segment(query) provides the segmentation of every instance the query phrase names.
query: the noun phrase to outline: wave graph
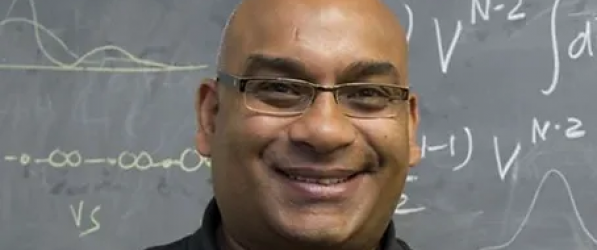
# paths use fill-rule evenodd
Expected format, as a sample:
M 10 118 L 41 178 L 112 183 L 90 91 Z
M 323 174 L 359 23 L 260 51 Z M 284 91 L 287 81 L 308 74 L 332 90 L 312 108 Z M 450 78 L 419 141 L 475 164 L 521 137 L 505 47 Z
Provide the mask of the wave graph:
M 560 179 L 564 185 L 576 219 L 580 225 L 583 233 L 589 238 L 591 242 L 597 246 L 597 239 L 588 229 L 581 214 L 580 213 L 570 185 L 568 181 L 563 173 L 555 169 L 552 169 L 545 173 L 532 198 L 531 203 L 527 211 L 523 220 L 514 234 L 504 243 L 500 245 L 493 246 L 489 246 L 478 249 L 481 250 L 496 250 L 503 249 L 511 245 L 516 239 L 525 227 L 529 220 L 531 215 L 535 208 L 535 205 L 543 188 L 544 185 L 550 176 L 556 177 Z
M 131 53 L 120 47 L 112 45 L 108 45 L 95 48 L 80 56 L 69 48 L 61 38 L 37 21 L 37 10 L 34 0 L 27 0 L 31 9 L 32 19 L 28 19 L 23 17 L 9 17 L 12 9 L 18 0 L 13 0 L 8 10 L 4 19 L 0 21 L 0 36 L 2 36 L 2 28 L 7 25 L 16 23 L 27 24 L 33 26 L 36 44 L 41 52 L 53 65 L 21 64 L 14 64 L 8 63 L 0 64 L 0 70 L 30 70 L 53 71 L 90 72 L 125 73 L 158 72 L 189 71 L 196 71 L 204 69 L 208 67 L 207 65 L 192 65 L 180 66 L 142 59 L 137 57 Z M 42 41 L 40 32 L 43 32 L 53 40 L 69 55 L 75 60 L 71 63 L 62 62 L 53 57 L 46 49 Z M 88 59 L 92 56 L 107 51 L 112 51 L 120 53 L 123 57 L 105 57 L 100 61 L 92 61 Z M 116 61 L 132 63 L 138 65 L 133 67 L 107 67 L 103 65 L 108 61 Z

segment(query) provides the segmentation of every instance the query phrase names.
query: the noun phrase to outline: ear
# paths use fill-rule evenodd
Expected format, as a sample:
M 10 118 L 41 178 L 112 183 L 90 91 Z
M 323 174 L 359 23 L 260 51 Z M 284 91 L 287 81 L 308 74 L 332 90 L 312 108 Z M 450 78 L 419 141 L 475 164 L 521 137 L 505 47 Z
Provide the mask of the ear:
M 205 157 L 211 157 L 212 137 L 215 132 L 215 121 L 219 106 L 216 81 L 212 79 L 204 79 L 197 89 L 195 107 L 198 126 L 195 141 L 196 139 L 196 147 L 199 154 Z
M 414 94 L 409 97 L 409 146 L 410 150 L 409 154 L 410 158 L 409 163 L 410 167 L 414 167 L 420 162 L 421 158 L 421 149 L 417 142 L 417 133 L 419 125 L 418 100 L 418 97 Z

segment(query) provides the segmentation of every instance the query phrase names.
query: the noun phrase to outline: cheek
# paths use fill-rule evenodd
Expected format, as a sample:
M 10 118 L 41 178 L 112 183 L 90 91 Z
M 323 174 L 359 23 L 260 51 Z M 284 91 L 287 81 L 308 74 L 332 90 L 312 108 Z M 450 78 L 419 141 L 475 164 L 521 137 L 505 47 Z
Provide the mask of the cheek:
M 379 191 L 379 196 L 376 198 L 382 203 L 389 204 L 398 199 L 403 190 L 409 168 L 408 166 L 409 160 L 408 156 L 409 148 L 407 128 L 405 123 L 399 121 L 377 120 L 372 120 L 358 125 L 362 135 L 368 145 L 372 148 L 381 164 L 380 171 L 375 178 L 375 182 Z
M 379 120 L 377 121 L 366 121 L 359 125 L 361 131 L 368 142 L 373 148 L 384 160 L 393 162 L 393 164 L 404 161 L 408 162 L 408 159 L 402 159 L 404 154 L 408 151 L 409 141 L 407 124 L 403 122 L 394 120 Z
M 403 122 L 392 120 L 378 121 L 369 121 L 365 124 L 360 124 L 360 128 L 366 141 L 377 155 L 378 159 L 382 165 L 380 166 L 383 173 L 379 176 L 380 180 L 380 185 L 386 188 L 397 188 L 401 187 L 402 180 L 407 175 L 409 167 L 409 141 L 407 124 Z
M 260 155 L 266 147 L 284 135 L 285 128 L 289 122 L 281 118 L 277 118 L 252 114 L 248 112 L 237 110 L 226 122 L 223 129 L 219 132 L 215 139 L 215 143 L 219 146 L 216 151 L 222 166 L 227 169 L 223 175 L 236 175 L 235 173 L 249 174 L 255 176 L 262 170 L 262 161 Z
M 242 121 L 238 121 L 238 124 L 242 124 L 240 129 L 242 138 L 248 144 L 252 145 L 260 151 L 269 144 L 278 139 L 285 136 L 289 125 L 291 124 L 292 120 L 286 118 L 261 115 L 246 115 Z

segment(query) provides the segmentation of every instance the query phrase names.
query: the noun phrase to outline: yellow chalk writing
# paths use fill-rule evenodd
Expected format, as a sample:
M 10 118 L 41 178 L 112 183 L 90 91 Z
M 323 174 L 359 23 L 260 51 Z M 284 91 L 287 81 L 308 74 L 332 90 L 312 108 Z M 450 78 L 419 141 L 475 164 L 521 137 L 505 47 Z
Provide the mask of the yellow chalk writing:
M 93 208 L 90 213 L 89 218 L 90 221 L 93 226 L 79 233 L 79 237 L 82 237 L 97 231 L 102 227 L 96 217 L 96 213 L 101 209 L 101 205 L 98 205 Z M 80 201 L 78 205 L 78 208 L 75 212 L 75 207 L 72 205 L 70 205 L 70 211 L 75 223 L 76 228 L 81 228 L 82 214 L 83 216 L 84 201 Z
M 189 148 L 184 149 L 177 157 L 157 160 L 147 151 L 143 151 L 136 153 L 124 151 L 114 157 L 108 157 L 90 158 L 84 157 L 79 150 L 64 151 L 58 148 L 50 152 L 47 157 L 41 158 L 34 158 L 30 155 L 25 153 L 18 155 L 6 155 L 3 159 L 7 162 L 17 162 L 23 166 L 34 164 L 45 164 L 55 168 L 76 168 L 85 165 L 103 165 L 114 166 L 124 170 L 133 170 L 144 171 L 156 168 L 170 169 L 171 168 L 178 168 L 185 172 L 195 172 L 203 166 L 211 167 L 209 158 L 201 156 L 196 150 Z
M 8 63 L 4 64 L 0 64 L 0 70 L 31 70 L 54 71 L 74 71 L 97 72 L 122 73 L 159 72 L 188 71 L 196 71 L 207 68 L 207 65 L 195 65 L 179 66 L 162 63 L 150 60 L 140 59 L 119 46 L 108 45 L 95 48 L 80 56 L 68 48 L 65 42 L 43 25 L 38 22 L 37 17 L 37 10 L 34 0 L 27 0 L 31 9 L 32 19 L 20 17 L 10 17 L 0 21 L 0 27 L 13 23 L 24 23 L 33 26 L 36 44 L 41 52 L 53 65 L 15 64 Z M 75 59 L 73 63 L 65 63 L 53 57 L 45 48 L 40 36 L 40 32 L 44 33 L 57 43 L 66 53 Z M 120 53 L 123 57 L 105 57 L 100 61 L 92 61 L 87 59 L 95 55 L 106 51 L 114 51 Z M 111 67 L 103 66 L 106 61 L 126 62 L 138 65 L 134 67 Z M 17 0 L 13 0 L 13 4 Z

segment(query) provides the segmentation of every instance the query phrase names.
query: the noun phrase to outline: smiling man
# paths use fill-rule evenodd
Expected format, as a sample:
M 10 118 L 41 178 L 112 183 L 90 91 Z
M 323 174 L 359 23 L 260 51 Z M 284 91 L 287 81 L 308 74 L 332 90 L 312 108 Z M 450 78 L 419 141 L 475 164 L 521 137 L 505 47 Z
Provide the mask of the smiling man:
M 392 216 L 404 187 L 409 168 L 416 165 L 420 158 L 420 150 L 415 139 L 418 122 L 417 98 L 408 90 L 407 45 L 403 29 L 390 9 L 378 0 L 246 0 L 237 7 L 226 27 L 218 60 L 217 78 L 205 80 L 199 87 L 196 106 L 199 126 L 196 137 L 197 150 L 203 155 L 212 159 L 214 198 L 205 211 L 202 227 L 195 233 L 170 244 L 150 249 L 176 250 L 409 250 L 408 245 L 396 237 Z

